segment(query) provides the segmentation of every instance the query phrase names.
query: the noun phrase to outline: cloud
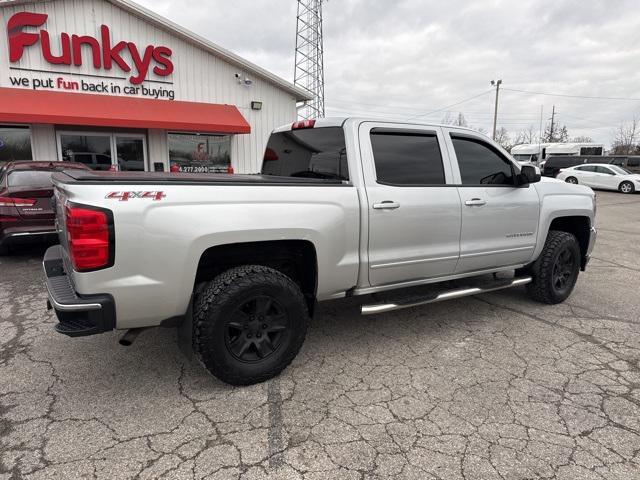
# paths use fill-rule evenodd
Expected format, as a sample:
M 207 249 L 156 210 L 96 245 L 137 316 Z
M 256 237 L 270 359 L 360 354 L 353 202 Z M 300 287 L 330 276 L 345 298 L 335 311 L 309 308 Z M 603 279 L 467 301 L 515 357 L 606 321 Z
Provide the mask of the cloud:
M 567 126 L 572 136 L 585 135 L 609 144 L 615 127 L 622 121 L 640 114 L 640 101 L 594 100 L 524 94 L 507 89 L 590 96 L 640 98 L 640 29 L 640 11 L 633 0 L 519 0 L 451 1 L 419 0 L 332 0 L 324 4 L 325 61 L 327 114 L 409 117 L 428 113 L 485 91 L 487 94 L 452 108 L 453 113 L 463 112 L 471 124 L 489 130 L 492 122 L 494 96 L 488 81 L 499 78 L 503 79 L 498 124 L 513 133 L 530 125 L 539 127 L 541 106 L 546 120 L 555 104 L 558 122 Z M 291 81 L 293 74 L 296 2 L 292 0 L 255 0 L 244 2 L 182 0 L 179 8 L 170 0 L 141 0 L 142 4 L 183 26 Z M 440 111 L 420 117 L 427 121 L 439 122 L 447 111 Z

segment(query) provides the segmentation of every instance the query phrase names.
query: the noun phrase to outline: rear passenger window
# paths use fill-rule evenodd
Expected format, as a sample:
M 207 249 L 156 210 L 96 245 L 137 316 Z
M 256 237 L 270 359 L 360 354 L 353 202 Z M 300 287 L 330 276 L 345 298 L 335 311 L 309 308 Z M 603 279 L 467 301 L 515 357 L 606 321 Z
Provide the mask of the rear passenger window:
M 460 170 L 463 185 L 514 185 L 514 178 L 513 169 L 511 163 L 491 147 L 482 141 L 465 137 L 458 137 L 452 136 L 453 143 Z
M 640 166 L 640 159 L 635 158 L 629 158 L 628 161 L 627 165 L 631 167 L 636 167 Z
M 443 163 L 436 134 L 377 128 L 371 130 L 370 137 L 372 144 L 377 183 L 402 186 L 421 185 L 445 185 L 445 179 Z
M 348 181 L 349 177 L 344 131 L 341 127 L 321 127 L 295 130 L 273 133 L 269 139 L 263 161 L 262 174 L 288 177 Z

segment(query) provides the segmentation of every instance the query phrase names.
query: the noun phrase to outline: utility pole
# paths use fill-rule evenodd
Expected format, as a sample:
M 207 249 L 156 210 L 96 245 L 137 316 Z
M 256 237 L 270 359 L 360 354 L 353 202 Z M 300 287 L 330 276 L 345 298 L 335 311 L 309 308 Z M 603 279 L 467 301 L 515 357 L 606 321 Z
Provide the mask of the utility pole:
M 554 130 L 555 110 L 555 104 L 552 109 L 552 115 L 550 121 L 551 119 L 550 130 L 548 140 L 550 143 L 553 142 L 554 136 Z
M 491 85 L 496 87 L 495 104 L 494 116 L 493 123 L 493 137 L 494 141 L 496 139 L 497 119 L 498 108 L 499 90 L 501 83 L 502 85 L 502 80 L 500 79 L 496 81 L 492 80 L 491 81 Z

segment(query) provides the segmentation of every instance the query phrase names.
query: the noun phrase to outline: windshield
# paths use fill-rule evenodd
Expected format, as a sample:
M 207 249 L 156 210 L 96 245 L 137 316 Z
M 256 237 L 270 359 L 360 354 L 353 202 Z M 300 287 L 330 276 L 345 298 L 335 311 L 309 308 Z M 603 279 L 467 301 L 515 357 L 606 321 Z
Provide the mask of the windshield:
M 622 167 L 614 165 L 608 165 L 608 169 L 609 168 L 619 174 L 624 175 L 632 174 L 633 173 L 629 171 Z

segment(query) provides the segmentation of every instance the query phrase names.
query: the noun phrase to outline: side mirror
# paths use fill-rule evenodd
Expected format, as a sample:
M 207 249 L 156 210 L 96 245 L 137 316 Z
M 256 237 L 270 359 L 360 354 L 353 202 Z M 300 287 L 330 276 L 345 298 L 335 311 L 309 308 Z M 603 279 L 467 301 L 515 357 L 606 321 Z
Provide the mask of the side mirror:
M 540 168 L 530 165 L 525 165 L 521 167 L 521 171 L 518 176 L 520 185 L 527 185 L 527 184 L 540 182 L 541 178 Z

